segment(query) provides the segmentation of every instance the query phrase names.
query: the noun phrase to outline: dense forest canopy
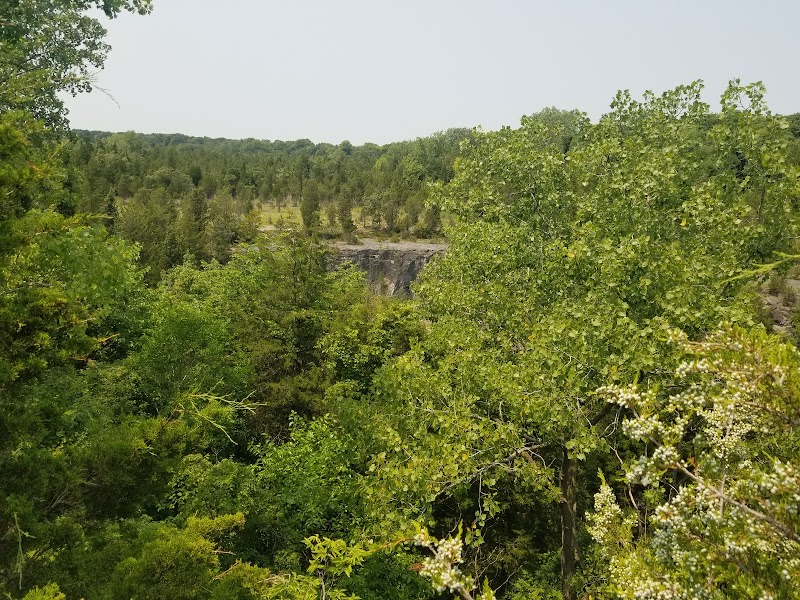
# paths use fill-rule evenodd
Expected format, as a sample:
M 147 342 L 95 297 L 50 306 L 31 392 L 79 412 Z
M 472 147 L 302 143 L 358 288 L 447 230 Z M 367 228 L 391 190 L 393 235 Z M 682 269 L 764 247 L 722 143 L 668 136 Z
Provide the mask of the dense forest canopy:
M 226 263 L 233 243 L 253 240 L 260 228 L 295 224 L 321 236 L 353 239 L 357 230 L 370 236 L 423 237 L 442 235 L 439 210 L 425 205 L 428 183 L 449 180 L 453 173 L 453 163 L 461 142 L 472 137 L 468 129 L 453 129 L 416 140 L 385 145 L 315 144 L 306 139 L 293 142 L 196 138 L 178 135 L 78 132 L 64 151 L 73 197 L 62 206 L 61 210 L 107 214 L 110 228 L 126 239 L 141 244 L 142 262 L 155 275 L 181 262 L 187 253 L 200 260 L 214 259 Z
M 32 0 L 4 4 L 0 57 L 0 512 L 0 593 L 25 600 L 102 599 L 543 599 L 792 598 L 800 579 L 800 362 L 792 322 L 775 328 L 764 295 L 794 304 L 800 191 L 799 119 L 769 113 L 762 85 L 731 82 L 715 112 L 701 100 L 700 82 L 637 99 L 621 91 L 597 124 L 578 111 L 543 110 L 499 132 L 453 130 L 388 146 L 226 140 L 138 134 L 65 133 L 66 118 L 56 92 L 91 88 L 87 70 L 105 57 L 102 28 L 85 10 L 148 12 L 148 2 Z M 451 247 L 422 274 L 412 299 L 399 301 L 373 296 L 356 269 L 329 270 L 325 237 L 381 234 L 446 236 Z

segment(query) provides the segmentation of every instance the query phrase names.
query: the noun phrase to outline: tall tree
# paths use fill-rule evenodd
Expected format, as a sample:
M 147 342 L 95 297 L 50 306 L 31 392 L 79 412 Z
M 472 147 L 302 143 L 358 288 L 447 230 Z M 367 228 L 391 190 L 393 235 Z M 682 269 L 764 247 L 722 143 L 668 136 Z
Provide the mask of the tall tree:
M 318 227 L 320 223 L 320 192 L 317 183 L 312 181 L 306 183 L 300 203 L 300 210 L 304 228 L 310 231 Z
M 656 378 L 671 354 L 664 333 L 673 326 L 695 336 L 724 320 L 747 321 L 750 307 L 741 283 L 725 281 L 774 249 L 787 247 L 797 226 L 792 207 L 798 176 L 785 162 L 786 141 L 782 123 L 765 110 L 761 85 L 742 86 L 734 81 L 722 99 L 722 112 L 715 125 L 708 127 L 708 107 L 700 101 L 700 83 L 635 102 L 627 93 L 618 94 L 609 113 L 595 127 L 575 114 L 525 117 L 520 129 L 477 134 L 460 158 L 454 179 L 439 194 L 440 205 L 459 219 L 448 235 L 452 243 L 446 255 L 427 270 L 416 290 L 424 317 L 431 323 L 427 340 L 385 372 L 379 390 L 390 406 L 400 402 L 405 421 L 387 424 L 390 434 L 407 442 L 380 455 L 374 467 L 394 495 L 425 516 L 436 497 L 477 490 L 477 526 L 503 507 L 497 500 L 509 495 L 496 486 L 546 474 L 559 507 L 562 596 L 575 599 L 581 554 L 578 535 L 584 462 L 602 460 L 606 433 L 614 431 L 614 414 L 594 391 L 603 384 Z
M 140 244 L 141 248 L 140 261 L 148 270 L 149 282 L 157 282 L 163 272 L 178 263 L 181 257 L 177 239 L 175 206 L 164 195 L 160 189 L 152 193 L 146 190 L 140 190 L 134 197 L 123 204 L 115 221 L 115 232 L 126 240 Z
M 206 258 L 204 243 L 204 236 L 208 206 L 208 202 L 203 191 L 196 187 L 190 195 L 183 198 L 180 204 L 180 212 L 176 224 L 178 240 L 183 250 L 192 254 L 197 258 Z

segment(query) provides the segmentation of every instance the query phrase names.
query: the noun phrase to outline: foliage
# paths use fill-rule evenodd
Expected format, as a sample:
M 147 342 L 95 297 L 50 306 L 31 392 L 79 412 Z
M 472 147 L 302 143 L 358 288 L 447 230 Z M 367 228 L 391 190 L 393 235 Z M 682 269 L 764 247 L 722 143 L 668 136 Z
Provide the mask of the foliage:
M 272 496 L 268 502 L 273 516 L 285 528 L 284 543 L 289 543 L 298 536 L 302 538 L 317 533 L 349 538 L 360 526 L 362 508 L 358 492 L 358 473 L 356 469 L 359 457 L 353 455 L 348 435 L 338 428 L 330 417 L 326 416 L 305 424 L 295 417 L 291 421 L 291 438 L 279 446 L 267 445 L 261 450 L 259 486 Z
M 37 587 L 25 595 L 23 600 L 66 600 L 66 596 L 61 592 L 56 584 L 49 584 L 41 589 Z
M 136 257 L 136 249 L 115 238 L 111 238 L 105 230 L 77 219 L 67 219 L 53 212 L 31 210 L 19 219 L 6 223 L 15 251 L 0 254 L 0 269 L 3 279 L 0 301 L 0 336 L 5 351 L 0 361 L 0 389 L 20 379 L 37 373 L 49 366 L 62 364 L 72 360 L 86 360 L 104 335 L 103 320 L 115 311 L 124 309 L 127 296 L 140 280 L 131 262 Z
M 152 282 L 157 281 L 161 273 L 179 262 L 180 257 L 174 226 L 175 216 L 169 205 L 164 202 L 162 197 L 142 191 L 115 210 L 113 229 L 121 237 L 141 247 L 140 264 L 148 270 L 148 279 Z
M 49 155 L 55 149 L 41 139 L 47 132 L 42 125 L 23 112 L 2 112 L 0 116 L 0 193 L 0 231 L 3 235 L 0 245 L 0 251 L 6 251 L 12 244 L 14 239 L 8 229 L 10 219 L 22 216 L 24 212 L 32 208 L 43 208 L 56 203 L 63 192 L 60 185 L 60 175 L 58 165 Z
M 118 597 L 136 597 L 144 599 L 176 598 L 209 598 L 219 560 L 215 545 L 209 538 L 215 538 L 243 524 L 242 514 L 215 519 L 190 519 L 185 530 L 163 528 L 143 544 L 139 554 L 123 560 L 116 566 L 113 576 L 113 594 Z
M 311 551 L 312 557 L 308 568 L 308 572 L 317 572 L 322 580 L 344 576 L 348 577 L 352 574 L 354 567 L 361 566 L 367 558 L 383 551 L 405 545 L 412 545 L 425 550 L 430 554 L 414 567 L 423 577 L 431 580 L 431 585 L 438 594 L 447 590 L 466 600 L 473 600 L 474 580 L 461 572 L 460 564 L 465 561 L 462 555 L 463 545 L 460 528 L 457 536 L 440 539 L 430 536 L 427 530 L 412 522 L 410 532 L 403 536 L 382 544 L 377 544 L 369 540 L 363 543 L 348 545 L 345 541 L 311 536 L 304 541 Z M 493 600 L 496 596 L 485 580 L 481 592 L 475 600 Z
M 597 125 L 578 112 L 546 109 L 498 132 L 453 130 L 389 146 L 216 140 L 173 136 L 83 132 L 64 146 L 41 123 L 64 125 L 58 91 L 87 91 L 107 51 L 102 28 L 87 10 L 149 12 L 145 1 L 21 0 L 0 9 L 0 353 L 0 594 L 32 600 L 162 598 L 255 599 L 425 599 L 453 594 L 463 599 L 790 597 L 799 574 L 797 350 L 752 327 L 754 279 L 796 258 L 798 178 L 796 124 L 768 113 L 761 85 L 732 82 L 716 115 L 700 99 L 699 82 L 637 101 L 624 91 Z M 330 271 L 322 235 L 437 233 L 444 214 L 452 244 L 417 283 L 415 300 L 399 303 L 371 297 L 355 270 Z M 306 231 L 260 231 L 261 203 L 299 205 Z
M 123 11 L 146 13 L 151 9 L 150 0 L 21 0 L 4 3 L 0 12 L 0 20 L 3 24 L 0 42 L 0 111 L 23 109 L 52 126 L 65 126 L 63 101 L 58 98 L 57 93 L 64 91 L 74 94 L 91 90 L 94 71 L 102 67 L 109 48 L 103 41 L 105 30 L 97 19 L 87 16 L 88 9 L 100 9 L 111 19 Z
M 800 572 L 800 546 L 798 512 L 800 482 L 798 472 L 798 354 L 796 349 L 760 332 L 750 333 L 734 328 L 693 343 L 677 332 L 674 339 L 687 356 L 675 369 L 671 383 L 661 386 L 609 386 L 599 392 L 624 407 L 633 415 L 623 423 L 627 434 L 647 443 L 648 453 L 629 465 L 628 481 L 654 488 L 665 499 L 654 510 L 649 535 L 632 545 L 630 531 L 606 526 L 623 518 L 607 484 L 597 496 L 594 536 L 611 560 L 610 576 L 617 595 L 632 598 L 754 598 L 791 596 Z
M 455 129 L 412 141 L 378 146 L 313 144 L 307 140 L 288 142 L 216 140 L 176 135 L 109 134 L 98 132 L 80 132 L 65 153 L 82 197 L 77 200 L 80 211 L 113 213 L 131 209 L 134 223 L 145 223 L 148 215 L 169 221 L 142 231 L 129 225 L 117 230 L 127 239 L 143 244 L 143 260 L 167 243 L 178 246 L 165 262 L 145 261 L 154 277 L 188 252 L 198 258 L 213 257 L 223 263 L 229 258 L 231 245 L 251 237 L 245 215 L 270 216 L 269 224 L 280 228 L 287 207 L 299 207 L 304 229 L 327 235 L 342 235 L 352 238 L 357 226 L 371 234 L 436 235 L 440 233 L 439 212 L 423 209 L 428 183 L 452 178 L 452 163 L 462 139 L 470 136 L 469 130 Z M 136 217 L 139 205 L 158 203 Z M 319 215 L 327 213 L 328 226 L 322 229 Z M 170 238 L 170 231 L 177 231 L 177 240 Z M 354 221 L 354 214 L 360 214 L 359 222 Z
M 377 505 L 391 501 L 390 515 L 429 516 L 437 503 L 461 502 L 468 494 L 481 532 L 486 518 L 508 514 L 504 488 L 521 478 L 535 482 L 532 489 L 552 489 L 561 520 L 562 595 L 573 599 L 582 583 L 577 573 L 581 555 L 580 516 L 590 497 L 581 476 L 612 459 L 604 456 L 617 432 L 615 415 L 593 392 L 602 385 L 658 380 L 663 369 L 674 363 L 673 349 L 664 341 L 670 326 L 679 326 L 691 336 L 698 336 L 725 319 L 747 324 L 751 305 L 742 281 L 730 279 L 773 251 L 788 248 L 796 226 L 797 168 L 787 162 L 784 122 L 765 110 L 761 85 L 743 86 L 734 81 L 722 98 L 722 113 L 713 119 L 699 97 L 701 85 L 694 84 L 637 102 L 627 92 L 618 95 L 609 114 L 593 127 L 578 115 L 525 117 L 520 129 L 476 134 L 472 143 L 463 147 L 454 178 L 437 192 L 439 205 L 459 219 L 449 234 L 451 249 L 428 269 L 415 289 L 430 329 L 421 344 L 380 372 L 375 395 L 387 403 L 379 425 L 385 450 L 375 457 Z M 547 512 L 531 518 L 533 530 L 558 528 Z M 391 418 L 400 404 L 402 419 Z

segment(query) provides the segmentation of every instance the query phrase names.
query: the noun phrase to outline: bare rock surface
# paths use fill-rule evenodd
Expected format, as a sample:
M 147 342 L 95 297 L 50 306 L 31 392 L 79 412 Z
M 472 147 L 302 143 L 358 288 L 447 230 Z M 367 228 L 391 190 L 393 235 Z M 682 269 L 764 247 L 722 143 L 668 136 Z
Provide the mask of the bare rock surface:
M 796 279 L 786 279 L 785 284 L 788 294 L 778 294 L 770 293 L 766 285 L 763 287 L 763 300 L 773 322 L 772 329 L 777 333 L 792 337 L 795 332 L 795 327 L 792 321 L 792 316 L 797 308 L 798 297 L 800 299 L 800 280 Z
M 436 256 L 445 252 L 449 245 L 425 240 L 415 241 L 387 242 L 370 239 L 361 239 L 359 244 L 331 243 L 334 253 L 331 263 L 333 268 L 350 263 L 365 271 L 368 283 L 374 292 L 387 296 L 406 297 L 411 295 L 410 286 L 425 266 Z

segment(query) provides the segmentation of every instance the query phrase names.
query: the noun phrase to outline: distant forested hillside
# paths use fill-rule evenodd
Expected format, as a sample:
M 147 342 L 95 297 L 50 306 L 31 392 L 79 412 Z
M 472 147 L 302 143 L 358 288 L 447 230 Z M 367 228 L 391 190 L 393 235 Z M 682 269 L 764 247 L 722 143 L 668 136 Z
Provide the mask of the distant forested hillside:
M 438 206 L 426 202 L 433 184 L 445 184 L 451 179 L 461 144 L 471 144 L 475 134 L 469 129 L 452 129 L 423 138 L 384 145 L 316 144 L 308 140 L 280 141 L 209 139 L 176 134 L 112 133 L 76 130 L 62 151 L 67 172 L 66 194 L 58 206 L 63 214 L 81 213 L 106 214 L 108 228 L 141 246 L 141 262 L 150 269 L 152 279 L 190 255 L 199 260 L 227 261 L 235 243 L 252 242 L 261 228 L 297 227 L 328 237 L 352 239 L 358 235 L 399 238 L 442 236 L 442 213 Z M 534 116 L 540 121 L 567 126 L 578 117 L 578 112 L 547 109 Z M 800 115 L 792 115 L 786 119 L 794 139 L 800 137 Z M 788 149 L 795 162 L 800 158 L 800 142 Z M 567 148 L 575 132 L 569 132 L 558 142 Z M 707 115 L 704 126 L 711 127 L 717 116 Z
M 187 252 L 199 259 L 227 260 L 233 243 L 252 240 L 257 228 L 291 223 L 325 235 L 352 238 L 357 228 L 371 235 L 433 236 L 442 234 L 439 211 L 425 204 L 428 183 L 449 181 L 453 174 L 453 164 L 461 142 L 471 138 L 471 130 L 451 129 L 428 137 L 385 145 L 315 144 L 306 139 L 293 142 L 196 138 L 180 135 L 143 134 L 76 131 L 64 154 L 70 173 L 70 187 L 74 194 L 61 210 L 107 214 L 122 237 L 142 244 L 145 264 L 158 271 L 173 265 Z M 152 240 L 146 232 L 156 228 L 164 239 Z

